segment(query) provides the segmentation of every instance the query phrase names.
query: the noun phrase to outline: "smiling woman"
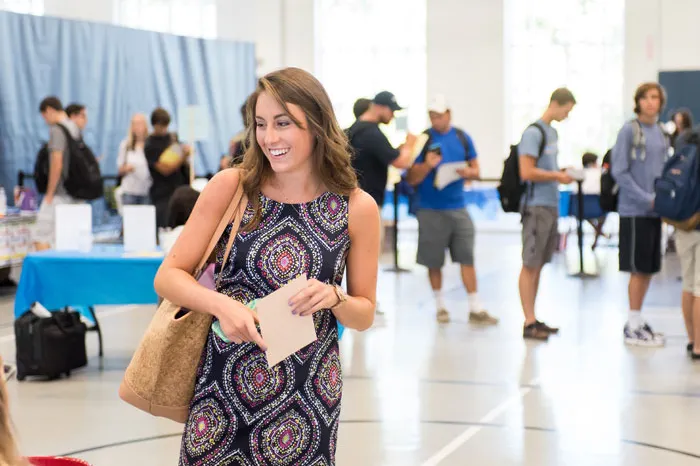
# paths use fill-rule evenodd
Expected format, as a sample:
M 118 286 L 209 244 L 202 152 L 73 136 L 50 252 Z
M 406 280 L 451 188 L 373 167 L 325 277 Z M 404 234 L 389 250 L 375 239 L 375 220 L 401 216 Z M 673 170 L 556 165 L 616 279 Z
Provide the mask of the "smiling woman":
M 334 464 L 343 381 L 339 355 L 337 323 L 362 331 L 371 326 L 374 314 L 379 247 L 379 212 L 373 199 L 357 188 L 346 139 L 335 118 L 328 96 L 318 80 L 303 70 L 287 68 L 262 77 L 254 94 L 248 99 L 247 116 L 256 123 L 247 129 L 247 149 L 240 169 L 223 170 L 211 180 L 201 194 L 189 220 L 155 278 L 158 294 L 184 308 L 211 314 L 226 338 L 210 330 L 202 360 L 182 444 L 180 464 L 217 464 L 222 461 L 261 464 Z M 266 345 L 255 324 L 257 319 L 246 305 L 275 291 L 302 274 L 308 278 L 308 286 L 289 300 L 289 313 L 313 317 L 317 340 L 270 369 L 264 351 Z M 208 290 L 198 284 L 190 275 L 240 183 L 249 201 L 234 238 L 229 225 L 220 239 L 216 263 L 217 290 Z M 225 245 L 232 239 L 231 255 L 223 268 Z M 347 267 L 347 292 L 340 287 Z

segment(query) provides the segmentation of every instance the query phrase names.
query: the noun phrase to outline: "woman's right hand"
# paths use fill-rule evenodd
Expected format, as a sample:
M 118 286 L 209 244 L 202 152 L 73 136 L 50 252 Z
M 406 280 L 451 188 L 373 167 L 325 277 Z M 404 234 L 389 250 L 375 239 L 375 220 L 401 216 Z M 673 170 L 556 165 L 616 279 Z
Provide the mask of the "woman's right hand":
M 225 295 L 221 294 L 221 299 L 217 311 L 215 315 L 219 322 L 222 331 L 228 339 L 237 344 L 245 342 L 252 342 L 258 345 L 262 351 L 267 351 L 267 346 L 257 329 L 256 324 L 258 320 L 256 313 L 238 301 L 231 298 Z

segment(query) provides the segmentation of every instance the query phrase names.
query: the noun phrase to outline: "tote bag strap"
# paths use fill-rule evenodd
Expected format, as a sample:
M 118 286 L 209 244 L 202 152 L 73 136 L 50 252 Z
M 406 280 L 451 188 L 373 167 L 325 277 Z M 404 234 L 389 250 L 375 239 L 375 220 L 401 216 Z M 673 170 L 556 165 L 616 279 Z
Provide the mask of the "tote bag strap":
M 198 277 L 219 241 L 225 229 L 230 222 L 235 213 L 239 208 L 244 195 L 242 184 L 240 181 L 238 187 L 225 213 L 222 217 L 195 271 L 194 276 Z M 237 233 L 237 229 L 240 222 L 240 216 L 238 214 L 231 233 L 231 237 L 235 237 Z M 227 245 L 227 254 L 230 249 Z M 226 261 L 226 256 L 224 256 L 224 261 Z
M 237 235 L 243 215 L 247 206 L 247 198 L 244 194 L 239 201 L 239 208 L 237 209 L 231 230 L 230 236 L 229 236 L 224 254 L 221 269 L 222 272 L 225 267 L 231 251 L 233 243 Z M 219 273 L 216 284 L 216 288 L 218 289 L 221 278 L 223 274 Z

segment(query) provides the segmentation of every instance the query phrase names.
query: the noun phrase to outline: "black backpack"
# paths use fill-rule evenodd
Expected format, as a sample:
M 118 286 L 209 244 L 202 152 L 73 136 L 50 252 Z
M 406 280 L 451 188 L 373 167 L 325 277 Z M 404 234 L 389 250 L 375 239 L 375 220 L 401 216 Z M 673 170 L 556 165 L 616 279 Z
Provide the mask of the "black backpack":
M 508 157 L 504 162 L 504 169 L 501 177 L 500 184 L 497 189 L 499 194 L 501 204 L 504 212 L 520 212 L 520 205 L 521 199 L 525 191 L 525 186 L 520 177 L 518 144 L 510 145 L 510 152 Z M 538 128 L 542 135 L 542 141 L 539 149 L 538 158 L 542 156 L 546 145 L 546 135 L 544 130 L 538 123 L 533 123 L 529 125 Z
M 48 186 L 49 170 L 49 154 L 48 143 L 43 143 L 37 154 L 33 171 L 33 175 L 37 191 L 41 194 L 45 194 Z
M 99 164 L 93 152 L 84 142 L 81 137 L 77 140 L 72 137 L 69 131 L 65 126 L 58 124 L 58 127 L 62 129 L 67 139 L 69 155 L 68 170 L 67 176 L 64 180 L 64 186 L 68 194 L 75 199 L 86 200 L 93 200 L 102 197 L 104 193 L 104 187 L 100 170 Z
M 604 156 L 602 162 L 600 202 L 601 209 L 605 212 L 616 212 L 618 206 L 619 188 L 612 174 L 612 168 L 611 164 L 612 154 L 612 149 L 609 149 Z

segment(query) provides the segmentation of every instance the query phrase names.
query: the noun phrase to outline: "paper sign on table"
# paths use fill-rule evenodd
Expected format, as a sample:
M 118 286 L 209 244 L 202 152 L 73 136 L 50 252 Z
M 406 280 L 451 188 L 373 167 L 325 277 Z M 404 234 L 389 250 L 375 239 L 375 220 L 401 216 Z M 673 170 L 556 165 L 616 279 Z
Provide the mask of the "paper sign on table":
M 444 163 L 438 166 L 435 178 L 435 186 L 438 190 L 442 190 L 448 185 L 458 180 L 465 181 L 457 171 L 459 169 L 463 169 L 467 168 L 467 162 L 450 162 L 448 163 Z
M 301 316 L 292 314 L 292 309 L 288 304 L 289 299 L 305 288 L 308 281 L 306 277 L 299 276 L 271 294 L 257 301 L 255 308 L 259 319 L 262 336 L 268 347 L 266 354 L 269 368 L 271 368 L 291 355 L 308 345 L 314 342 L 317 338 L 314 325 L 313 316 Z
M 59 204 L 55 206 L 55 230 L 56 250 L 89 252 L 92 248 L 93 241 L 92 230 L 92 205 L 87 204 Z
M 152 251 L 156 249 L 156 214 L 154 205 L 127 205 L 123 207 L 124 252 L 139 252 Z

